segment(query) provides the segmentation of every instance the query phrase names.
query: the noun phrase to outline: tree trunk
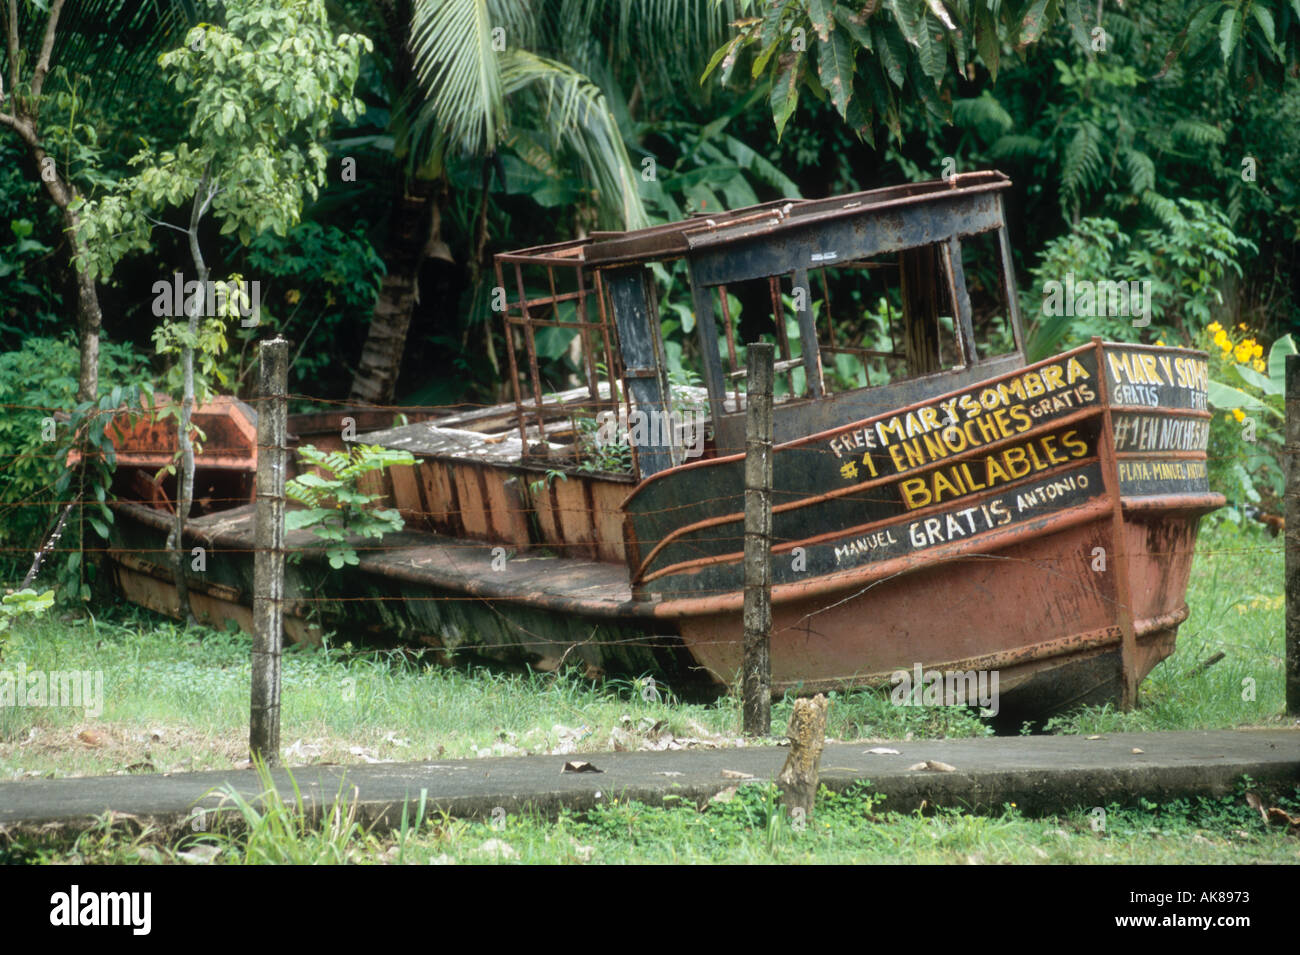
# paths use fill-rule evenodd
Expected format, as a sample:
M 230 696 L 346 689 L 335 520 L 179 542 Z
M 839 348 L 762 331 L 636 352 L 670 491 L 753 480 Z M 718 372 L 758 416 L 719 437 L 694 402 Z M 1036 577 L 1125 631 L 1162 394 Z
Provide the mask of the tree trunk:
M 412 192 L 405 192 L 396 200 L 382 257 L 387 267 L 348 400 L 355 404 L 387 404 L 392 403 L 412 314 L 418 293 L 418 273 L 426 253 L 429 230 L 426 219 L 434 183 L 419 179 L 412 181 Z
M 74 261 L 72 267 L 76 276 L 78 292 L 78 318 L 77 322 L 80 357 L 78 385 L 78 402 L 94 401 L 98 394 L 98 368 L 100 335 L 102 324 L 102 312 L 98 301 L 95 280 Z M 75 251 L 79 255 L 86 251 L 83 242 L 76 237 L 77 216 L 66 209 L 63 215 L 70 231 Z
M 190 603 L 185 568 L 186 551 L 183 536 L 184 525 L 192 506 L 195 465 L 194 447 L 190 437 L 191 423 L 195 400 L 194 369 L 194 346 L 188 343 L 182 349 L 183 394 L 178 430 L 179 466 L 177 472 L 177 494 L 175 522 L 169 537 L 168 547 L 173 550 L 178 617 L 187 623 L 196 623 Z M 189 342 L 196 341 L 201 317 L 209 305 L 207 293 L 209 273 L 198 242 L 198 228 L 201 217 L 212 197 L 209 191 L 210 181 L 206 170 L 194 197 L 188 233 L 188 242 L 199 285 L 197 300 L 189 310 L 188 321 Z

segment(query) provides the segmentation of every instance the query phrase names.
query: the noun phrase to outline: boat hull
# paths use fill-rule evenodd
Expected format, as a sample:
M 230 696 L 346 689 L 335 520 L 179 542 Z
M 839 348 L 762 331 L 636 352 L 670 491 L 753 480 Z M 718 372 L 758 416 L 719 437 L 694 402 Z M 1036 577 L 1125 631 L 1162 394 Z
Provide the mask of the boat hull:
M 1112 523 L 1107 513 L 1095 519 L 963 556 L 861 575 L 837 593 L 792 594 L 774 602 L 770 654 L 773 691 L 805 693 L 855 686 L 901 687 L 917 671 L 996 673 L 999 697 L 990 708 L 1005 720 L 1041 718 L 1084 704 L 1120 704 L 1123 693 L 1122 628 L 1117 623 L 1114 569 L 1094 570 L 1098 548 L 1113 553 Z M 1188 617 L 1185 594 L 1201 510 L 1144 513 L 1124 520 L 1124 544 L 1128 549 L 1138 683 L 1174 650 L 1178 626 Z M 743 628 L 734 610 L 684 615 L 678 620 L 683 640 L 695 658 L 722 682 L 734 681 L 741 669 Z
M 1091 345 L 878 415 L 774 447 L 771 686 L 775 694 L 872 685 L 901 686 L 900 674 L 964 674 L 998 681 L 989 706 L 1005 718 L 1039 718 L 1083 703 L 1132 705 L 1140 681 L 1173 650 L 1178 627 L 1189 615 L 1185 600 L 1199 520 L 1224 502 L 1206 481 L 1205 362 L 1199 352 L 1095 342 Z M 581 660 L 591 675 L 659 674 L 676 686 L 700 679 L 733 686 L 741 667 L 743 639 L 743 455 L 695 461 L 655 475 L 635 486 L 572 471 L 564 481 L 530 480 L 507 441 L 468 429 L 500 409 L 401 427 L 359 439 L 413 451 L 417 463 L 390 475 L 387 490 L 408 528 L 375 544 L 357 539 L 360 566 L 331 572 L 309 530 L 290 532 L 285 614 L 289 639 L 317 641 L 323 628 L 342 640 L 425 644 L 451 657 L 467 655 L 546 670 Z M 207 569 L 187 575 L 195 612 L 210 623 L 251 627 L 253 510 L 247 506 L 190 521 L 184 548 L 205 547 Z M 115 583 L 128 600 L 174 613 L 175 589 L 164 547 L 172 518 L 149 505 L 119 501 L 111 557 Z

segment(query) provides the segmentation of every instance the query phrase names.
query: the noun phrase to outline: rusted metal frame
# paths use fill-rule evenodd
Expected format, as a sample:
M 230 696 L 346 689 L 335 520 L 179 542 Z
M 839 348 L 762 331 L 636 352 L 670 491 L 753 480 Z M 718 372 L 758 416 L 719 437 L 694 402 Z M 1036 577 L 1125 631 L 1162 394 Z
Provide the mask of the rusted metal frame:
M 727 285 L 717 286 L 723 320 L 725 337 L 728 351 L 729 371 L 728 377 L 734 378 L 743 377 L 743 370 L 739 367 L 733 326 L 728 299 Z M 740 398 L 739 383 L 733 388 L 733 399 L 738 412 L 740 409 Z M 742 375 L 736 375 L 739 370 Z
M 1046 434 L 1090 418 L 1100 416 L 1104 410 L 1099 406 L 1089 406 L 1054 420 L 1036 430 L 1032 428 L 1025 432 L 976 446 L 936 461 L 858 483 L 774 505 L 773 514 L 800 509 L 897 482 L 906 476 L 956 464 L 1025 440 L 1037 434 Z M 639 580 L 658 553 L 688 534 L 744 519 L 742 510 L 697 521 L 676 529 L 668 534 L 653 547 L 634 574 L 634 579 Z M 1095 454 L 1058 467 L 1071 467 L 1097 459 Z M 774 463 L 776 454 L 790 445 L 774 447 Z M 1006 485 L 999 485 L 998 492 L 1005 490 Z M 714 562 L 714 558 L 707 558 L 705 562 Z
M 581 332 L 584 363 L 586 369 L 589 393 L 593 401 L 600 402 L 598 375 L 596 371 L 590 331 L 586 315 L 586 296 L 583 267 L 579 266 L 574 270 L 578 296 L 576 307 L 578 322 Z
M 725 412 L 725 389 L 713 303 L 713 290 L 696 284 L 688 262 L 688 274 L 690 281 L 695 312 L 697 341 L 703 357 L 704 378 L 709 397 L 711 417 L 716 423 Z M 729 348 L 735 351 L 729 321 L 727 333 Z
M 554 274 L 555 264 L 549 264 L 546 268 L 551 297 L 550 299 L 556 319 L 556 324 L 560 326 L 574 326 L 578 327 L 582 348 L 583 361 L 586 368 L 586 378 L 590 396 L 595 400 L 599 398 L 598 389 L 594 382 L 593 370 L 591 366 L 589 329 L 585 322 L 585 309 L 581 289 L 581 268 L 577 268 L 579 288 L 575 293 L 566 293 L 562 296 L 557 294 Z M 558 322 L 558 303 L 576 299 L 576 313 L 579 321 L 572 323 Z M 574 428 L 575 438 L 577 433 L 575 424 Z
M 879 216 L 882 211 L 899 209 L 898 219 L 928 216 L 946 219 L 960 218 L 966 209 L 999 197 L 995 194 L 1010 184 L 1007 179 L 991 186 L 969 188 L 960 192 L 950 189 L 935 189 L 920 195 L 868 204 L 852 201 L 850 196 L 802 203 L 782 222 L 763 223 L 756 227 L 725 227 L 706 234 L 687 234 L 692 249 L 708 248 L 734 242 L 770 236 L 775 232 L 809 226 L 827 229 L 847 223 L 854 229 L 861 219 L 896 218 Z M 984 230 L 977 228 L 960 230 L 968 233 Z M 932 239 L 920 244 L 937 241 Z
M 1105 373 L 1103 339 L 1094 336 L 1091 344 L 1097 350 L 1098 368 L 1098 395 L 1103 411 L 1103 424 L 1099 441 L 1103 482 L 1111 510 L 1112 543 L 1115 551 L 1110 562 L 1115 576 L 1115 593 L 1117 621 L 1122 633 L 1121 660 L 1123 690 L 1121 698 L 1122 709 L 1128 710 L 1136 706 L 1138 687 L 1136 635 L 1133 620 L 1127 550 L 1123 543 L 1126 536 L 1124 523 L 1122 493 L 1119 480 L 1118 465 L 1114 440 L 1112 410 L 1109 404 L 1109 376 Z
M 544 296 L 527 300 L 526 305 L 533 307 L 553 303 L 558 303 L 575 299 L 581 294 L 577 292 L 567 292 L 565 293 L 556 293 L 550 296 Z M 556 267 L 556 263 L 548 260 L 541 262 L 529 262 L 517 264 L 531 264 L 546 268 L 549 273 Z M 564 267 L 571 267 L 577 263 L 561 262 L 560 265 Z M 554 281 L 552 277 L 551 285 L 554 290 Z
M 804 307 L 796 310 L 802 344 L 803 360 L 808 388 L 808 397 L 819 398 L 825 394 L 823 372 L 820 357 L 820 347 L 811 307 L 811 287 L 807 270 L 799 269 L 793 273 L 793 290 L 804 289 Z M 829 316 L 829 292 L 827 291 L 825 300 Z M 799 296 L 795 290 L 796 304 Z M 825 281 L 825 269 L 821 272 Z
M 520 304 L 525 322 L 523 326 L 526 351 L 528 359 L 530 376 L 537 415 L 537 422 L 539 433 L 539 440 L 544 440 L 544 419 L 542 414 L 543 398 L 534 335 L 526 301 L 525 285 L 520 263 L 516 262 L 514 266 L 517 286 L 520 294 Z M 529 451 L 528 442 L 524 434 L 522 455 L 527 458 Z
M 671 409 L 671 399 L 653 305 L 645 268 L 637 264 L 608 270 L 606 277 L 624 364 L 623 375 L 630 397 L 635 399 L 638 410 L 654 409 L 663 412 Z M 679 463 L 674 458 L 674 445 L 648 444 L 640 449 L 639 462 L 642 473 L 654 474 L 668 469 Z M 662 433 L 653 435 L 662 439 Z M 658 427 L 652 432 L 662 432 Z
M 975 343 L 970 301 L 965 280 L 960 239 L 955 235 L 949 237 L 943 248 L 943 256 L 947 269 L 947 280 L 950 302 L 953 308 L 961 352 L 966 365 L 977 364 L 979 358 Z
M 874 563 L 867 563 L 807 580 L 773 585 L 773 605 L 833 594 L 861 586 L 874 579 L 884 579 L 941 562 L 969 556 L 984 556 L 1025 539 L 1024 525 L 1014 525 L 1010 528 L 990 530 L 980 539 L 956 541 Z M 655 617 L 671 618 L 736 612 L 741 606 L 744 594 L 738 590 L 725 593 L 663 600 L 653 606 Z M 1092 502 L 1052 514 L 1035 523 L 1036 534 L 1047 536 L 1105 518 L 1109 509 L 1107 501 L 1096 499 Z M 862 527 L 843 532 L 845 537 L 862 532 Z M 877 523 L 862 526 L 875 527 Z
M 883 357 L 904 358 L 904 355 L 894 352 L 889 352 L 852 346 L 831 346 L 822 346 L 822 351 L 833 353 L 838 353 L 861 354 L 876 357 Z
M 499 253 L 494 257 L 503 262 L 513 262 L 518 260 L 526 264 L 539 263 L 558 259 L 567 260 L 579 257 L 584 247 L 592 243 L 589 237 L 568 240 Z
M 1024 358 L 1026 345 L 1022 317 L 1020 313 L 1014 270 L 1014 264 L 1010 239 L 1003 212 L 1002 198 L 998 196 L 998 217 L 1004 221 L 997 229 L 1000 253 L 1002 283 L 1008 311 L 1008 318 L 1012 326 L 1014 343 L 1017 352 Z
M 584 322 L 566 322 L 557 320 L 533 318 L 525 319 L 513 317 L 508 320 L 517 326 L 529 325 L 535 327 L 557 327 L 574 330 L 583 329 L 593 329 L 599 327 L 598 323 Z
M 994 387 L 998 382 L 1035 371 L 1041 367 L 1080 355 L 1093 349 L 1094 345 L 1088 344 L 1065 351 L 1029 365 L 1017 367 L 1007 373 L 954 389 L 948 392 L 940 392 L 882 413 L 870 415 L 854 421 L 800 437 L 774 446 L 774 453 L 811 444 L 820 443 L 873 422 L 896 416 L 904 416 L 934 402 L 940 398 L 975 386 Z M 734 454 L 692 461 L 681 465 L 682 469 L 720 466 L 731 462 L 743 460 L 743 452 Z M 650 482 L 668 475 L 650 475 L 621 503 L 625 510 L 631 500 Z M 1057 424 L 1072 421 L 1072 415 L 1055 420 Z M 1087 409 L 1080 409 L 1096 413 L 1098 406 L 1094 405 Z M 940 375 L 950 375 L 952 372 L 941 372 Z
M 776 332 L 781 358 L 776 364 L 790 361 L 792 356 L 786 328 L 784 310 L 781 302 L 780 281 L 778 276 L 769 276 L 769 290 L 772 306 L 772 316 Z M 786 375 L 790 398 L 798 397 L 795 385 L 793 371 L 789 370 Z
M 510 306 L 507 301 L 503 310 L 504 333 L 506 340 L 512 391 L 514 396 L 515 412 L 521 443 L 525 454 L 527 446 L 525 413 L 520 390 L 520 376 L 515 352 L 517 347 L 510 321 Z M 505 288 L 501 257 L 496 257 L 494 264 L 498 287 L 504 292 Z
M 919 207 L 902 216 L 901 225 L 885 225 L 868 214 L 872 227 L 864 229 L 857 216 L 820 222 L 801 221 L 783 228 L 780 235 L 746 237 L 715 246 L 693 247 L 692 254 L 700 281 L 707 285 L 718 285 L 789 273 L 792 269 L 831 261 L 854 260 L 943 243 L 949 236 L 987 231 L 1003 224 L 995 195 L 961 202 L 935 202 L 935 208 Z

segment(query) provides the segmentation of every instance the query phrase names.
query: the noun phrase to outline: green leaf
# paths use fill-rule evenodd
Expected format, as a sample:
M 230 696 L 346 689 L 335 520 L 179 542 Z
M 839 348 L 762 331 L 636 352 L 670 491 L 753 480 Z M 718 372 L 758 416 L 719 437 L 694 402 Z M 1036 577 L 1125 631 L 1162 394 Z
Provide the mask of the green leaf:
M 1286 356 L 1297 354 L 1297 347 L 1290 333 L 1274 341 L 1270 351 L 1268 361 L 1268 376 L 1278 389 L 1277 393 L 1285 393 Z M 1300 0 L 1295 1 L 1300 4 Z
M 1275 52 L 1277 48 L 1274 19 L 1270 10 L 1260 2 L 1256 2 L 1250 9 L 1266 38 L 1271 52 Z
M 807 0 L 808 13 L 813 27 L 821 43 L 827 43 L 834 31 L 834 20 L 832 14 L 834 6 L 833 0 Z
M 1282 413 L 1268 404 L 1245 392 L 1212 379 L 1209 383 L 1207 395 L 1209 402 L 1218 409 L 1230 411 L 1239 408 L 1245 410 L 1265 410 L 1280 418 L 1284 417 Z
M 785 126 L 797 106 L 799 96 L 798 79 L 804 57 L 804 53 L 786 53 L 781 56 L 778 65 L 777 75 L 773 82 L 770 96 L 770 100 L 778 141 L 780 141 Z
M 700 85 L 704 83 L 717 66 L 728 56 L 736 52 L 738 47 L 746 38 L 745 34 L 738 33 L 733 38 L 715 51 L 700 78 Z
M 1046 15 L 1047 0 L 1035 0 L 1022 19 L 1019 29 L 1019 41 L 1016 48 L 1021 49 L 1037 41 L 1047 24 L 1049 19 Z
M 1245 365 L 1238 364 L 1234 366 L 1236 372 L 1246 384 L 1261 390 L 1267 395 L 1282 394 L 1281 390 L 1274 390 L 1274 385 L 1269 377 Z
M 1219 37 L 1221 50 L 1224 62 L 1227 63 L 1239 38 L 1238 19 L 1238 10 L 1234 7 L 1227 7 L 1220 25 Z
M 861 20 L 846 7 L 836 5 L 834 12 L 836 21 L 848 31 L 854 42 L 869 51 L 872 49 L 872 42 L 870 33 L 866 25 L 865 19 Z
M 873 31 L 877 37 L 876 50 L 883 66 L 894 86 L 901 90 L 905 85 L 905 76 L 907 57 L 906 42 L 897 28 L 879 27 L 873 23 Z
M 86 520 L 94 529 L 101 538 L 107 540 L 110 536 L 108 528 L 106 525 L 94 517 L 87 516 Z
M 852 49 L 843 31 L 833 31 L 828 41 L 822 42 L 818 49 L 818 70 L 822 84 L 828 92 L 834 105 L 842 118 L 847 119 L 848 105 L 853 93 L 853 79 L 854 65 Z

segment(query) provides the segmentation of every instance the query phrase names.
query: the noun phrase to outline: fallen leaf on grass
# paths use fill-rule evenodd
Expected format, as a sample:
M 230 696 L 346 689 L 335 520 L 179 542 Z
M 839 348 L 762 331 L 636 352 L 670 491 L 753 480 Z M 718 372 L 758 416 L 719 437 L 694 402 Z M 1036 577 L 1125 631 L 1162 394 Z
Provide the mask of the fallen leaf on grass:
M 734 799 L 738 791 L 738 787 L 733 786 L 722 790 L 709 799 L 709 803 L 727 803 Z
M 601 773 L 604 772 L 588 761 L 566 761 L 561 771 L 563 773 Z
M 108 741 L 106 735 L 92 729 L 88 729 L 82 731 L 77 734 L 77 739 L 84 744 L 93 748 L 99 748 L 105 745 Z

